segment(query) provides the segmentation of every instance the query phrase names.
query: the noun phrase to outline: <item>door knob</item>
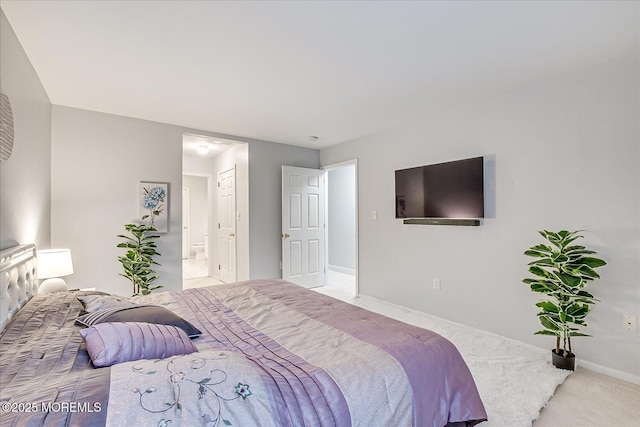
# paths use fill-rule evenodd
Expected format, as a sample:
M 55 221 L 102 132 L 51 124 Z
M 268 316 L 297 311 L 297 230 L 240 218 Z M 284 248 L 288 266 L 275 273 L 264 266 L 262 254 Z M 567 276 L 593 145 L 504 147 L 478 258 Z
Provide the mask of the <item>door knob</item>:
M 291 235 L 284 233 L 286 234 L 282 234 L 282 237 L 285 238 L 289 238 L 290 236 Z
M 230 233 L 229 235 L 230 237 L 234 237 L 235 235 L 235 233 Z

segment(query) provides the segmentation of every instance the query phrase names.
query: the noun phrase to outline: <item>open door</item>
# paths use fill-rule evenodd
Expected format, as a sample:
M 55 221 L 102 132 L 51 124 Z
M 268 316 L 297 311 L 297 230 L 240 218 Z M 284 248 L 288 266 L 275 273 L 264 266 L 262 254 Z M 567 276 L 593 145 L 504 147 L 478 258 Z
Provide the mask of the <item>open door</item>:
M 236 208 L 235 185 L 235 166 L 234 168 L 218 173 L 218 238 L 219 279 L 226 283 L 232 283 L 236 281 L 236 240 L 235 236 L 236 230 Z
M 325 285 L 325 206 L 325 171 L 321 170 L 283 166 L 282 171 L 282 273 L 283 279 L 307 288 Z

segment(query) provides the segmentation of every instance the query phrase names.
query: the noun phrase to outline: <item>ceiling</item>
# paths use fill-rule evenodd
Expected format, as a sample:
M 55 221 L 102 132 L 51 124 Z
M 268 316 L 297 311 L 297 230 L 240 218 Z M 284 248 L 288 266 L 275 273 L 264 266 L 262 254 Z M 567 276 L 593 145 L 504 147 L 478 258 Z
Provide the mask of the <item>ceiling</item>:
M 203 135 L 190 133 L 185 133 L 183 136 L 183 154 L 188 156 L 197 157 L 207 157 L 211 158 L 217 156 L 239 142 L 236 141 Z
M 0 1 L 1 6 L 37 72 L 53 104 L 162 122 L 222 134 L 320 148 L 382 131 L 440 110 L 630 53 L 639 47 L 639 3 L 602 1 L 532 2 L 454 1 L 334 2 L 108 1 Z

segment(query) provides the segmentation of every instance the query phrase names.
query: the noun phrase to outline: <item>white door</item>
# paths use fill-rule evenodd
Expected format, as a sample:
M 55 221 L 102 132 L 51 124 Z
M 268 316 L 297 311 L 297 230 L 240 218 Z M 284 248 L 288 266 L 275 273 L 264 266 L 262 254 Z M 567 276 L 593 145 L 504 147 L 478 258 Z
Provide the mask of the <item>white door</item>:
M 307 288 L 325 285 L 325 207 L 325 184 L 324 171 L 297 167 L 282 166 L 282 275 L 284 279 Z
M 235 185 L 235 166 L 234 168 L 218 173 L 218 241 L 219 279 L 226 283 L 231 283 L 236 281 L 236 208 Z
M 189 236 L 189 220 L 190 208 L 189 210 L 190 197 L 189 188 L 183 188 L 182 191 L 182 258 L 185 259 L 189 258 L 190 247 Z

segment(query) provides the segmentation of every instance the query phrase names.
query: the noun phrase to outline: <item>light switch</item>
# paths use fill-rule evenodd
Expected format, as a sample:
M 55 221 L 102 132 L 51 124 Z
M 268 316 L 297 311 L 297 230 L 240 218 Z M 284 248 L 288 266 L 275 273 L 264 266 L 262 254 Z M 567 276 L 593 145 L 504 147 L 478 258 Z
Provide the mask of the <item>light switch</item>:
M 378 211 L 374 210 L 372 212 L 372 218 L 373 220 L 377 220 L 378 216 L 377 212 Z

